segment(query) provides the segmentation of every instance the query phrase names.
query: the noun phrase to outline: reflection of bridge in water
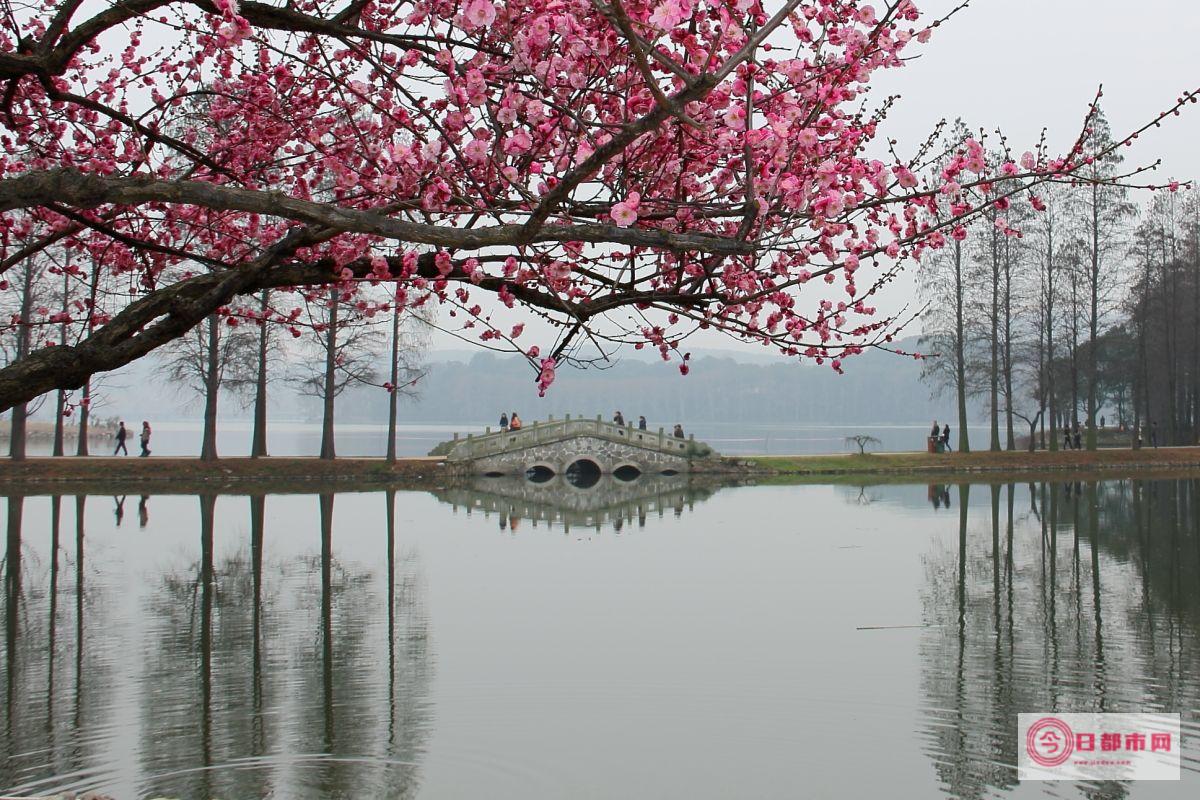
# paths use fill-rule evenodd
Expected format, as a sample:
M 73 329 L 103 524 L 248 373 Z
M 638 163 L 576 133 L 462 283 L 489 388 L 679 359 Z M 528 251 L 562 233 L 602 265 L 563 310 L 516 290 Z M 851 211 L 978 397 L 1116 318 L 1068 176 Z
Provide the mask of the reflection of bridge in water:
M 482 511 L 485 515 L 498 514 L 502 528 L 510 525 L 514 527 L 522 520 L 559 524 L 569 531 L 572 526 L 599 528 L 609 523 L 619 531 L 626 525 L 644 526 L 651 515 L 661 517 L 668 513 L 678 516 L 693 509 L 695 502 L 705 500 L 716 490 L 715 486 L 699 487 L 685 475 L 665 476 L 647 476 L 627 481 L 607 475 L 587 487 L 577 486 L 564 476 L 557 476 L 541 482 L 511 477 L 474 478 L 467 484 L 446 487 L 432 492 L 442 501 L 471 512 Z

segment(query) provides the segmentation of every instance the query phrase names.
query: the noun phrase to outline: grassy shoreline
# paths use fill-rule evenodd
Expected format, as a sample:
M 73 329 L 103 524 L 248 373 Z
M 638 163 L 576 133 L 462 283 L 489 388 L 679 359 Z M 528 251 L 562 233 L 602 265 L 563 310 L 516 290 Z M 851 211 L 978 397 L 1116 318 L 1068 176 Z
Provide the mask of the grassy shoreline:
M 1016 451 L 931 454 L 917 452 L 802 456 L 756 456 L 737 459 L 741 468 L 777 483 L 817 478 L 847 482 L 866 478 L 873 482 L 1002 482 L 1026 480 L 1038 477 L 1069 480 L 1103 477 L 1174 477 L 1200 471 L 1200 447 L 1167 447 L 1155 449 L 1102 449 L 1095 451 Z
M 380 458 L 341 458 L 330 462 L 311 457 L 224 458 L 208 463 L 192 457 L 92 457 L 32 457 L 22 462 L 0 461 L 0 492 L 42 494 L 70 490 L 166 493 L 218 492 L 232 488 L 241 493 L 292 492 L 329 488 L 341 491 L 359 489 L 427 489 L 462 480 L 437 457 L 404 457 L 391 464 Z M 1021 481 L 1039 477 L 1061 480 L 1094 479 L 1098 477 L 1176 477 L 1200 471 L 1200 446 L 1156 449 L 1040 452 L 975 452 L 967 454 L 896 453 L 725 457 L 701 464 L 694 474 L 707 479 L 749 479 L 757 483 L 943 483 Z
M 416 457 L 399 459 L 392 465 L 382 458 L 341 458 L 331 461 L 310 457 L 223 458 L 206 462 L 194 457 L 123 457 L 105 456 L 69 457 L 32 457 L 20 462 L 0 460 L 0 492 L 41 494 L 68 493 L 72 490 L 102 493 L 219 493 L 231 489 L 244 494 L 309 492 L 315 489 L 330 488 L 340 491 L 386 488 L 423 489 L 444 485 L 448 478 L 441 458 Z

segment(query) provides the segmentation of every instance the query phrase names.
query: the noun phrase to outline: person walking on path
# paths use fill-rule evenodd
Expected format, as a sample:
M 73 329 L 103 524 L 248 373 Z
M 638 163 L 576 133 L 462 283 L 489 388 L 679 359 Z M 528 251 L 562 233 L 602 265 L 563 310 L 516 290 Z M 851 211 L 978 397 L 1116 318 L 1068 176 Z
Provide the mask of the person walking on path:
M 952 449 L 950 445 L 950 434 L 951 430 L 949 425 L 947 422 L 943 428 L 941 434 L 941 442 L 946 452 L 952 452 Z
M 509 427 L 509 418 L 507 413 L 502 412 L 499 422 L 499 426 L 501 431 L 506 431 Z
M 638 429 L 643 431 L 647 430 L 647 421 L 643 414 L 643 416 L 639 416 Z
M 116 441 L 116 447 L 114 451 L 114 456 L 123 451 L 125 455 L 128 455 L 127 445 L 126 447 L 127 432 L 124 421 L 120 421 L 118 429 L 115 435 Z
M 141 450 L 140 457 L 146 457 L 150 455 L 149 444 L 151 436 L 151 428 L 148 421 L 144 421 L 140 435 L 140 442 Z
M 1068 450 L 1072 449 L 1072 440 L 1070 431 L 1068 428 L 1064 428 L 1064 449 Z

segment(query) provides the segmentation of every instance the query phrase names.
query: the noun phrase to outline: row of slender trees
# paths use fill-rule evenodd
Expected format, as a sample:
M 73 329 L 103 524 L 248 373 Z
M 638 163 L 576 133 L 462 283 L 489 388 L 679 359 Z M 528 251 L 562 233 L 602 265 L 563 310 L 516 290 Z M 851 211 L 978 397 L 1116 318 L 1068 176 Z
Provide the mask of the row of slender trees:
M 274 308 L 272 290 L 262 290 L 254 304 L 213 314 L 162 351 L 165 376 L 178 388 L 199 398 L 204 409 L 200 457 L 217 459 L 218 408 L 227 392 L 254 409 L 250 456 L 267 456 L 268 393 L 270 384 L 281 379 L 303 394 L 315 397 L 322 406 L 321 458 L 332 459 L 336 453 L 334 439 L 336 398 L 353 385 L 375 385 L 390 393 L 388 459 L 396 459 L 395 437 L 399 397 L 415 393 L 421 375 L 427 320 L 417 311 L 389 297 L 390 284 L 365 291 L 337 285 L 305 292 L 299 307 L 295 293 L 279 297 L 291 308 Z M 118 308 L 140 289 L 96 268 L 80 269 L 67 254 L 44 250 L 12 268 L 0 302 L 7 304 L 0 312 L 12 335 L 0 337 L 0 363 L 14 363 L 35 348 L 77 341 L 108 320 L 105 308 Z M 75 455 L 89 455 L 90 420 L 97 401 L 97 379 L 75 392 L 55 391 L 52 456 L 66 455 L 71 421 L 77 422 Z M 51 399 L 47 396 L 14 406 L 10 419 L 9 456 L 17 461 L 26 457 L 29 418 Z
M 354 303 L 343 288 L 336 286 L 304 294 L 304 312 L 286 327 L 270 322 L 250 326 L 224 323 L 216 315 L 167 348 L 169 374 L 203 399 L 204 407 L 201 458 L 216 458 L 217 405 L 223 387 L 253 404 L 251 457 L 267 455 L 268 386 L 274 369 L 297 390 L 320 401 L 322 413 L 321 459 L 335 458 L 335 400 L 352 385 L 377 385 L 389 392 L 387 459 L 394 460 L 399 398 L 414 393 L 424 370 L 420 362 L 424 349 L 423 318 L 395 303 L 372 306 L 357 296 Z M 260 295 L 260 321 L 269 317 L 271 297 L 268 289 Z M 289 347 L 285 329 L 301 342 L 298 347 Z M 290 349 L 301 357 L 288 358 Z
M 306 762 L 284 782 L 310 795 L 318 788 L 345 784 L 374 797 L 409 798 L 420 788 L 422 746 L 430 729 L 428 693 L 434 667 L 421 563 L 396 535 L 396 492 L 388 491 L 373 562 L 364 566 L 345 559 L 339 540 L 357 520 L 335 517 L 335 494 L 311 498 L 317 556 L 299 555 L 302 567 L 272 549 L 281 539 L 266 512 L 270 503 L 295 504 L 298 496 L 233 498 L 200 495 L 195 538 L 138 581 L 141 645 L 155 653 L 133 670 L 142 696 L 138 721 L 121 729 L 122 738 L 150 743 L 127 763 L 142 791 L 157 796 L 265 796 L 277 785 L 278 770 L 268 755 L 282 747 L 331 756 L 319 767 Z M 126 593 L 119 574 L 94 557 L 96 517 L 87 509 L 100 498 L 83 495 L 32 500 L 16 495 L 6 498 L 2 560 L 0 677 L 6 702 L 0 705 L 0 785 L 46 788 L 67 771 L 103 761 L 114 708 L 126 702 L 109 674 L 140 651 L 114 644 L 112 592 Z M 236 549 L 221 555 L 222 534 L 237 521 L 245 532 Z M 296 569 L 312 577 L 312 592 L 292 592 L 285 580 Z M 34 748 L 66 761 L 30 768 L 26 754 Z M 49 526 L 38 525 L 29 504 L 47 502 Z M 245 760 L 246 769 L 218 770 L 207 768 L 236 757 Z M 387 758 L 350 760 L 337 757 L 373 752 L 382 746 Z M 173 507 L 172 531 L 180 529 L 183 503 Z M 306 703 L 287 702 L 295 691 L 302 691 Z M 79 740 L 63 735 L 67 729 L 81 733 Z M 143 496 L 138 509 L 144 515 L 148 498 Z
M 1063 429 L 1079 429 L 1088 449 L 1096 449 L 1101 425 L 1129 431 L 1129 442 L 1154 430 L 1158 443 L 1180 444 L 1200 442 L 1200 258 L 1200 199 L 1194 190 L 1153 193 L 1145 204 L 1137 204 L 1128 187 L 1107 179 L 1124 169 L 1106 120 L 1099 114 L 1085 141 L 1085 153 L 1094 157 L 1076 181 L 1045 185 L 991 209 L 969 229 L 954 229 L 941 249 L 927 255 L 920 268 L 921 291 L 927 307 L 923 315 L 923 344 L 928 354 L 923 376 L 936 387 L 952 389 L 957 399 L 958 450 L 970 451 L 969 411 L 977 402 L 986 410 L 990 450 L 1030 447 L 1058 449 Z M 955 135 L 966 138 L 970 131 L 959 121 Z

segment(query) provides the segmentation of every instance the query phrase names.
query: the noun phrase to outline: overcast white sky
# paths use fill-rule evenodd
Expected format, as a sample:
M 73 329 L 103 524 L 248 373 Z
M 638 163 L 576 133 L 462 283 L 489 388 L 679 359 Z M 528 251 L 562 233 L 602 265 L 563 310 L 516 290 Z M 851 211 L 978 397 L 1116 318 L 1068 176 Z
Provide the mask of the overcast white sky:
M 1117 134 L 1137 128 L 1169 106 L 1182 91 L 1200 87 L 1200 1 L 1188 0 L 973 0 L 972 5 L 936 32 L 929 43 L 921 47 L 921 56 L 902 69 L 882 73 L 875 96 L 879 100 L 894 92 L 903 95 L 886 123 L 886 134 L 900 141 L 899 153 L 912 152 L 941 118 L 963 117 L 971 127 L 1002 128 L 1017 153 L 1035 144 L 1043 127 L 1047 128 L 1052 150 L 1066 150 L 1075 139 L 1088 103 L 1100 83 L 1105 89 L 1104 107 Z M 1126 151 L 1129 160 L 1145 164 L 1162 157 L 1161 177 L 1200 178 L 1200 105 L 1192 105 L 1188 112 L 1141 139 L 1136 147 Z M 911 270 L 903 281 L 892 284 L 879 304 L 881 309 L 897 308 L 914 297 Z M 957 5 L 957 0 L 917 0 L 918 7 L 933 19 Z M 719 336 L 695 337 L 695 347 L 735 348 L 731 340 Z M 463 347 L 458 340 L 438 335 L 436 347 Z M 521 342 L 535 344 L 536 330 L 532 325 Z

